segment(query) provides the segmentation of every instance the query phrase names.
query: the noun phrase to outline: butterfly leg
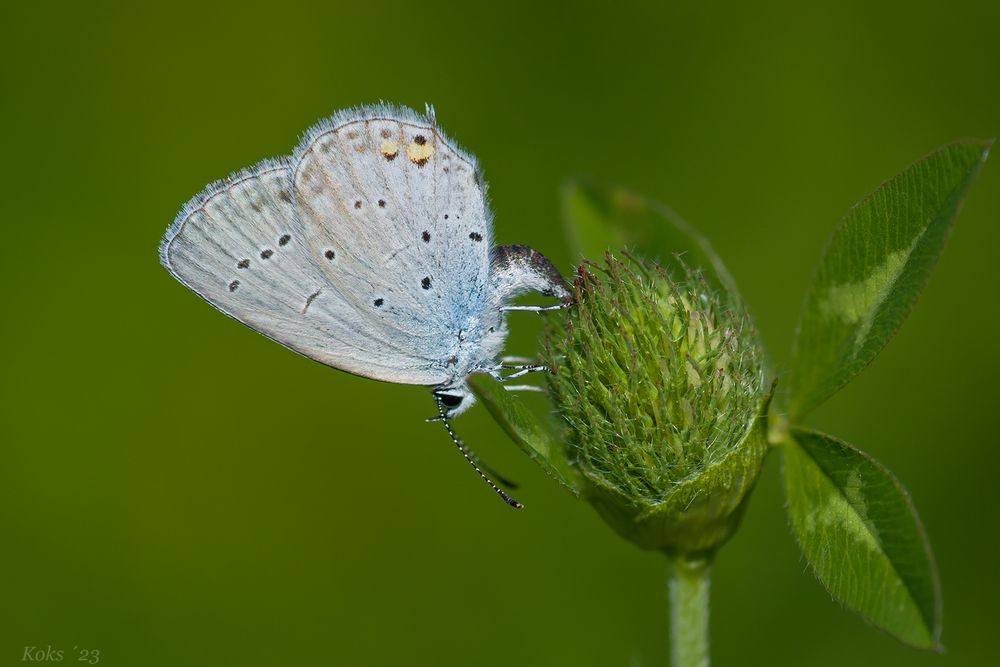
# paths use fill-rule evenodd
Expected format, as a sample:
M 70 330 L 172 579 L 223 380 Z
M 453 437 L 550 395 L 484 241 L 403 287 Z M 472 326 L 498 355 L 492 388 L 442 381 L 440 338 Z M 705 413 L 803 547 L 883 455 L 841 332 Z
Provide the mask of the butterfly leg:
M 514 370 L 515 372 L 500 378 L 501 383 L 518 378 L 533 372 L 545 372 L 550 371 L 548 367 L 540 364 L 518 365 L 505 365 L 501 364 L 498 368 L 506 370 Z
M 566 309 L 574 304 L 566 302 L 548 306 L 502 306 L 500 309 L 501 312 L 513 312 L 511 311 L 542 313 L 545 312 Z
M 504 389 L 508 391 L 526 391 L 543 393 L 547 393 L 547 389 L 543 386 L 526 384 L 524 385 L 504 385 Z
M 533 364 L 538 363 L 533 359 L 528 357 L 518 356 L 505 356 L 501 358 L 501 365 L 508 364 Z

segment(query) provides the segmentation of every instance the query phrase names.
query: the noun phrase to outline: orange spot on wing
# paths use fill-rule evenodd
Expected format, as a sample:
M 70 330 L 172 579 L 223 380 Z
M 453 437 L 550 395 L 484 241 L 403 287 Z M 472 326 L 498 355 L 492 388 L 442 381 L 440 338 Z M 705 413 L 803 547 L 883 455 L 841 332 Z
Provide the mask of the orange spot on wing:
M 397 157 L 399 150 L 399 145 L 394 141 L 390 139 L 386 139 L 381 143 L 380 150 L 381 153 L 386 159 L 391 161 Z
M 418 166 L 422 166 L 427 163 L 435 151 L 433 144 L 427 143 L 426 140 L 418 141 L 424 138 L 419 136 L 414 141 L 407 146 L 407 155 L 412 162 Z

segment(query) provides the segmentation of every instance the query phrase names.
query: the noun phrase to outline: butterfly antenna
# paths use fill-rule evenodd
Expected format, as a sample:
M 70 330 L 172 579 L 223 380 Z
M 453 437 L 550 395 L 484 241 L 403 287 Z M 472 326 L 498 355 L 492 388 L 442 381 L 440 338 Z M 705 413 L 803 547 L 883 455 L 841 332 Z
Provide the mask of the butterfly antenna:
M 493 482 L 479 466 L 475 457 L 456 435 L 447 416 L 443 403 L 440 398 L 437 398 L 440 418 L 452 440 L 465 459 L 478 474 L 508 505 L 517 509 L 523 508 L 523 504 L 517 501 L 510 496 L 502 489 Z

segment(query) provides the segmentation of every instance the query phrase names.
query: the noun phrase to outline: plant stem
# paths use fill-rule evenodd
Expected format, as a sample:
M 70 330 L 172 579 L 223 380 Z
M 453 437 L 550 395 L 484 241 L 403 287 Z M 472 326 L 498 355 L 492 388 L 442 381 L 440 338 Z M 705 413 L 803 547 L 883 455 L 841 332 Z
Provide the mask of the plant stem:
M 669 583 L 670 613 L 670 629 L 671 667 L 706 667 L 710 664 L 709 653 L 709 611 L 710 565 L 707 559 L 690 559 L 683 556 L 673 556 L 671 560 L 671 571 Z

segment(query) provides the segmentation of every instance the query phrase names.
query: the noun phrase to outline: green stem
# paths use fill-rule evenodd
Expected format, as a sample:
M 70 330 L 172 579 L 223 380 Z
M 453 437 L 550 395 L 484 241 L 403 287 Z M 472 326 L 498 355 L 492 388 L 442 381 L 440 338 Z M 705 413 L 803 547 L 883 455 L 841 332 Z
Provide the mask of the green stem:
M 671 663 L 672 667 L 706 667 L 710 664 L 709 655 L 709 610 L 710 564 L 706 559 L 693 560 L 682 556 L 671 557 L 671 571 L 669 585 L 670 611 L 670 629 Z

